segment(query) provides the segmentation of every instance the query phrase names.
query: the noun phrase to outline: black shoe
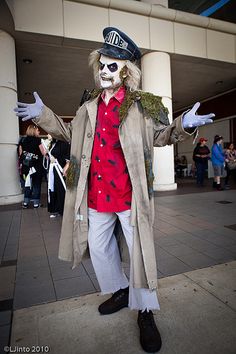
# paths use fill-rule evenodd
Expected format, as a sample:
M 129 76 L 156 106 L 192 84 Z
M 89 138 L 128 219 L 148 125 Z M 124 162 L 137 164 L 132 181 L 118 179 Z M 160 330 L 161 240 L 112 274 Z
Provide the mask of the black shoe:
M 160 334 L 155 323 L 155 322 L 152 311 L 147 312 L 147 310 L 143 311 L 145 312 L 139 311 L 138 316 L 138 323 L 140 330 L 140 343 L 144 351 L 151 353 L 158 352 L 162 346 L 162 342 Z
M 214 181 L 212 187 L 216 189 L 217 187 L 217 183 L 215 182 Z
M 23 203 L 22 206 L 23 209 L 28 209 L 29 205 L 28 207 L 28 203 Z
M 217 184 L 217 190 L 220 191 L 224 190 L 225 189 L 221 187 L 221 184 Z
M 113 294 L 111 298 L 107 300 L 98 307 L 100 314 L 105 315 L 114 313 L 120 310 L 125 307 L 128 307 L 129 293 L 129 288 L 127 287 L 128 288 L 118 290 L 118 291 Z

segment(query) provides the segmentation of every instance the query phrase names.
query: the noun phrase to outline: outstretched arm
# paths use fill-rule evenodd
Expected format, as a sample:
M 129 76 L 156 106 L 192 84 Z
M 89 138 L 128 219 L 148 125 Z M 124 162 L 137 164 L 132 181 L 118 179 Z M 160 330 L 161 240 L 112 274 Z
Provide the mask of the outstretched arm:
M 192 108 L 191 110 L 184 114 L 182 122 L 183 128 L 192 128 L 205 125 L 213 122 L 212 118 L 216 117 L 215 116 L 214 112 L 206 115 L 198 115 L 197 113 L 198 107 L 199 109 L 200 104 L 198 101 Z
M 27 121 L 33 118 L 33 122 L 38 125 L 42 128 L 53 137 L 59 140 L 70 142 L 71 138 L 71 131 L 72 127 L 71 123 L 65 123 L 62 119 L 52 112 L 49 108 L 45 106 L 43 102 L 37 93 L 38 92 L 34 92 L 33 95 L 35 99 L 35 102 L 30 104 L 26 103 L 18 102 L 17 106 L 14 110 L 17 116 L 23 120 L 21 121 Z
M 192 109 L 178 117 L 169 125 L 165 126 L 161 124 L 155 126 L 154 139 L 154 146 L 161 146 L 170 145 L 182 141 L 191 136 L 195 136 L 197 131 L 197 127 L 208 124 L 213 122 L 212 118 L 216 115 L 212 113 L 205 115 L 200 115 L 202 116 L 196 114 L 198 108 L 199 108 L 200 104 L 201 103 L 197 102 Z
M 41 99 L 37 93 L 38 92 L 34 92 L 33 95 L 35 99 L 35 102 L 31 104 L 23 103 L 21 102 L 17 102 L 17 107 L 13 110 L 17 113 L 15 114 L 23 120 L 21 121 L 25 121 L 38 117 L 42 112 L 42 110 L 44 105 Z

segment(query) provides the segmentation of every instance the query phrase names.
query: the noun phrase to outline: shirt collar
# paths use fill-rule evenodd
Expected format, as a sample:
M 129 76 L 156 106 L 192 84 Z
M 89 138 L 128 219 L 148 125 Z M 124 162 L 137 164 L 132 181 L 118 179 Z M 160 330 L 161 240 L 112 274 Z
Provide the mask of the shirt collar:
M 121 86 L 119 89 L 112 98 L 114 98 L 121 103 L 123 102 L 125 95 L 126 91 L 124 86 Z M 102 100 L 104 101 L 105 94 L 104 90 L 101 95 Z

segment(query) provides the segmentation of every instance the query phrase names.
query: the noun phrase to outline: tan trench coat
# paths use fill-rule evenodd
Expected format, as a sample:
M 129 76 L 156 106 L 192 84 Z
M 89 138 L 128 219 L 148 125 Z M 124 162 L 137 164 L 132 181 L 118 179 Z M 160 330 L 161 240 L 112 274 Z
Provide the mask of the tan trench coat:
M 190 135 L 182 127 L 182 117 L 177 118 L 172 124 L 167 126 L 160 123 L 155 123 L 153 119 L 147 117 L 136 102 L 130 107 L 126 118 L 120 123 L 119 134 L 120 140 L 131 181 L 133 190 L 131 212 L 131 222 L 134 227 L 133 261 L 133 287 L 141 288 L 157 289 L 157 271 L 153 237 L 154 208 L 153 197 L 149 198 L 145 165 L 145 151 L 150 157 L 151 162 L 153 157 L 153 146 L 163 146 L 183 140 Z M 87 254 L 88 246 L 87 242 L 88 232 L 87 198 L 88 182 L 88 176 L 91 158 L 97 111 L 97 97 L 81 106 L 71 123 L 65 123 L 48 108 L 44 106 L 42 115 L 33 121 L 57 139 L 71 142 L 71 164 L 73 168 L 73 186 L 67 190 L 66 195 L 60 242 L 59 251 L 59 258 L 68 261 L 73 261 L 74 266 L 78 265 Z M 120 247 L 123 251 L 124 245 L 121 241 Z

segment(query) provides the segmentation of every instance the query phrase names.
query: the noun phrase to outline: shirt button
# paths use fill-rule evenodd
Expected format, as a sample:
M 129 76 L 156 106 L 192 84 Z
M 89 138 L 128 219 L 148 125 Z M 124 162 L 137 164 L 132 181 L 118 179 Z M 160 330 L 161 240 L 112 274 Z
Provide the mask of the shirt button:
M 106 129 L 104 128 L 101 130 L 106 131 Z
M 107 115 L 107 112 L 105 112 L 105 115 Z
M 83 158 L 81 159 L 85 159 L 86 157 L 87 156 L 83 154 L 81 157 Z
M 103 147 L 103 144 L 100 144 L 100 147 Z
M 98 193 L 101 194 L 101 191 L 99 189 Z
M 90 133 L 88 133 L 87 136 L 89 138 L 91 138 L 92 134 Z
M 99 174 L 97 178 L 99 179 L 97 180 L 99 180 L 103 179 L 102 178 L 101 174 L 100 176 Z

